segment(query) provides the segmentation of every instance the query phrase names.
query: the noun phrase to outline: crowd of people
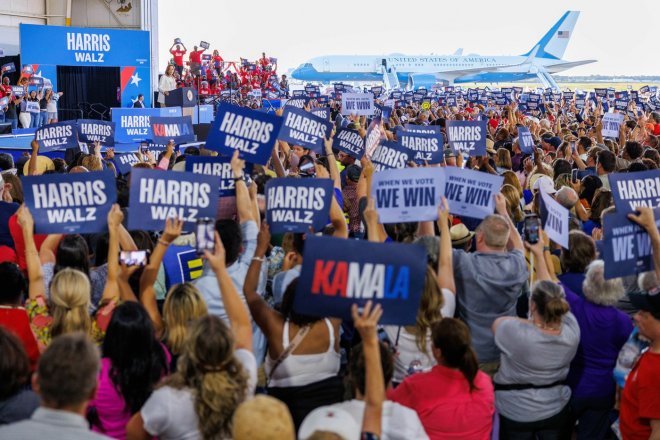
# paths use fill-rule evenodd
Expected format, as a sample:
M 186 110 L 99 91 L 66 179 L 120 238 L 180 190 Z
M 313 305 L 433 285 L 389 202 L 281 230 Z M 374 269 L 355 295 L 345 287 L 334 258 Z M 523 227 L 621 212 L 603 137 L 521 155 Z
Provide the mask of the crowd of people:
M 503 176 L 505 182 L 494 197 L 495 212 L 482 220 L 452 215 L 443 197 L 436 222 L 382 224 L 370 194 L 375 165 L 366 156 L 360 159 L 332 149 L 334 130 L 322 154 L 278 140 L 267 166 L 255 165 L 247 180 L 244 161 L 235 154 L 230 162 L 237 195 L 223 201 L 215 226 L 215 251 L 205 253 L 203 269 L 193 280 L 165 288 L 164 259 L 172 245 L 194 244 L 195 234 L 185 231 L 181 219 L 169 218 L 160 232 L 125 229 L 130 175 L 119 174 L 114 151 L 95 145 L 91 153 L 76 152 L 68 161 L 41 156 L 36 141 L 31 156 L 16 164 L 10 155 L 0 155 L 0 261 L 0 377 L 0 438 L 237 439 L 573 439 L 660 439 L 660 237 L 652 208 L 640 207 L 628 216 L 650 236 L 655 271 L 608 280 L 598 245 L 603 238 L 603 218 L 614 211 L 609 175 L 660 168 L 660 113 L 645 111 L 626 116 L 617 138 L 602 138 L 603 103 L 577 110 L 574 102 L 546 105 L 530 114 L 513 103 L 488 107 L 465 101 L 451 107 L 434 102 L 398 105 L 381 125 L 388 140 L 396 140 L 404 124 L 439 126 L 444 133 L 448 120 L 488 120 L 487 155 L 467 158 L 445 148 L 441 166 L 465 168 Z M 351 320 L 301 314 L 294 308 L 306 239 L 312 233 L 344 239 L 402 243 L 425 248 L 428 262 L 415 324 L 407 326 L 380 325 L 381 304 L 354 305 Z M 35 235 L 33 214 L 24 205 L 19 175 L 90 172 L 106 169 L 116 172 L 118 199 L 107 218 L 108 234 Z M 327 226 L 320 232 L 271 234 L 266 222 L 264 188 L 268 179 L 287 177 L 329 179 L 334 189 Z M 549 195 L 570 211 L 569 248 L 563 249 L 541 230 L 536 244 L 522 236 L 525 214 L 540 214 L 541 194 Z M 160 156 L 139 153 L 135 167 L 177 172 L 189 157 L 218 154 L 201 146 L 177 150 L 171 142 Z M 148 262 L 143 266 L 119 263 L 119 251 L 148 250 Z M 517 133 L 521 126 L 530 129 L 536 148 L 533 155 L 523 154 Z M 341 125 L 366 136 L 368 117 L 348 116 Z M 178 42 L 167 77 L 182 71 L 185 47 Z M 341 102 L 329 100 L 334 121 Z
M 53 91 L 52 87 L 48 87 L 31 85 L 28 76 L 22 76 L 18 82 L 17 86 L 20 91 L 15 90 L 10 83 L 10 78 L 0 76 L 1 80 L 0 91 L 0 123 L 10 123 L 13 131 L 19 127 L 23 128 L 38 128 L 58 121 L 57 102 L 63 93 Z M 6 103 L 2 103 L 4 98 L 6 98 Z
M 277 74 L 277 59 L 262 53 L 261 57 L 253 61 L 243 58 L 238 61 L 225 61 L 217 49 L 212 51 L 208 47 L 194 46 L 190 53 L 180 39 L 176 39 L 169 51 L 172 58 L 166 69 L 165 74 L 169 79 L 162 80 L 159 84 L 159 91 L 170 91 L 173 85 L 177 87 L 193 87 L 203 96 L 214 96 L 226 91 L 237 93 L 244 97 L 256 92 L 261 96 L 270 95 L 274 97 L 287 96 L 288 92 L 288 82 L 285 74 L 280 78 Z M 189 60 L 184 60 L 187 53 Z

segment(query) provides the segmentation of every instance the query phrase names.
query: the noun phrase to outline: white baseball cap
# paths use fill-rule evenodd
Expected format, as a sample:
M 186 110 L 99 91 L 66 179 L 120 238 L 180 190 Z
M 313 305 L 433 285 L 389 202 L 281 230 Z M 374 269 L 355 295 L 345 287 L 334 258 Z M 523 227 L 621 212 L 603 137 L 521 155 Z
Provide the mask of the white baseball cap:
M 353 417 L 346 411 L 341 409 L 330 407 L 320 407 L 311 412 L 306 416 L 301 425 L 298 434 L 299 440 L 306 440 L 316 432 L 330 432 L 339 436 L 344 440 L 357 440 L 360 438 L 361 428 Z
M 543 193 L 548 194 L 553 194 L 557 192 L 554 186 L 554 182 L 550 177 L 546 175 L 541 175 L 543 176 L 538 177 L 534 183 L 532 189 L 535 191 L 539 190 Z

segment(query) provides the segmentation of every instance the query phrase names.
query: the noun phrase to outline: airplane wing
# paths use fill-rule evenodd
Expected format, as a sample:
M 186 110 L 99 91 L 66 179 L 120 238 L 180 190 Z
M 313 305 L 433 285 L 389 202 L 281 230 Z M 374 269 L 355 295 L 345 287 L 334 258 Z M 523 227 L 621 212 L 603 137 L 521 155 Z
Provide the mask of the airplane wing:
M 453 54 L 453 56 L 461 56 L 463 52 L 463 49 L 462 48 L 458 48 Z
M 545 67 L 550 73 L 556 73 L 556 72 L 579 66 L 596 62 L 598 60 L 583 60 L 585 61 L 565 62 L 567 63 L 553 64 Z

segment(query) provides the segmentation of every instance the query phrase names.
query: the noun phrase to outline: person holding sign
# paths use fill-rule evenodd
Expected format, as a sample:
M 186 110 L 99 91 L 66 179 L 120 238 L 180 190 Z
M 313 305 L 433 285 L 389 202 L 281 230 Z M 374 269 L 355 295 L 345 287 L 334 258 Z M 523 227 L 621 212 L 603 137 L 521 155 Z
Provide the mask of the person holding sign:
M 643 274 L 640 284 L 645 287 L 645 293 L 637 293 L 629 295 L 630 302 L 639 310 L 634 316 L 634 320 L 641 336 L 650 340 L 649 349 L 640 356 L 627 378 L 620 403 L 620 429 L 624 439 L 651 439 L 660 438 L 660 377 L 657 373 L 660 369 L 660 297 L 657 292 L 660 278 L 660 234 L 657 229 L 653 210 L 647 207 L 638 207 L 637 212 L 628 215 L 629 219 L 638 224 L 646 230 L 651 239 L 652 252 L 654 264 L 654 273 Z
M 267 223 L 263 223 L 259 234 L 257 247 L 245 281 L 244 293 L 253 318 L 268 339 L 269 347 L 265 368 L 270 394 L 285 402 L 289 408 L 297 428 L 312 408 L 339 402 L 342 398 L 341 381 L 337 374 L 339 370 L 339 328 L 341 320 L 334 318 L 323 318 L 296 313 L 292 308 L 296 295 L 297 279 L 290 283 L 285 291 L 280 311 L 271 308 L 257 291 L 261 266 L 270 242 L 270 235 Z M 334 236 L 343 238 L 347 237 L 346 224 L 338 204 L 333 198 L 330 214 L 332 224 L 335 228 Z
M 88 275 L 76 269 L 65 268 L 57 272 L 50 284 L 50 294 L 46 296 L 46 286 L 39 256 L 34 239 L 34 220 L 29 210 L 23 206 L 18 210 L 18 222 L 22 229 L 26 250 L 29 285 L 28 296 L 25 307 L 29 316 L 33 330 L 41 347 L 49 345 L 52 339 L 61 334 L 81 331 L 98 341 L 102 340 L 109 317 L 118 300 L 115 296 L 117 291 L 119 240 L 119 228 L 123 219 L 123 215 L 118 205 L 114 205 L 108 216 L 109 243 L 108 250 L 108 273 L 101 301 L 101 306 L 93 321 L 90 317 L 88 311 L 91 299 L 91 287 Z
M 398 385 L 408 376 L 421 371 L 429 371 L 436 363 L 432 351 L 431 328 L 434 322 L 438 321 L 444 317 L 454 317 L 456 303 L 454 278 L 452 264 L 452 246 L 449 228 L 449 214 L 447 202 L 443 197 L 441 205 L 437 208 L 438 216 L 437 224 L 440 231 L 438 267 L 427 267 L 424 289 L 418 312 L 416 325 L 403 327 L 397 326 L 384 326 L 385 331 L 397 354 L 394 360 L 394 369 L 393 382 Z M 373 199 L 365 212 L 365 217 L 373 214 Z
M 493 321 L 500 316 L 516 316 L 516 303 L 529 276 L 522 239 L 507 213 L 506 200 L 502 194 L 497 194 L 495 198 L 496 214 L 488 216 L 482 221 L 476 231 L 476 253 L 468 253 L 462 250 L 453 250 L 453 264 L 457 290 L 458 316 L 466 322 L 471 330 L 473 344 L 480 362 L 480 369 L 493 374 L 498 369 L 500 352 L 495 344 L 490 327 Z

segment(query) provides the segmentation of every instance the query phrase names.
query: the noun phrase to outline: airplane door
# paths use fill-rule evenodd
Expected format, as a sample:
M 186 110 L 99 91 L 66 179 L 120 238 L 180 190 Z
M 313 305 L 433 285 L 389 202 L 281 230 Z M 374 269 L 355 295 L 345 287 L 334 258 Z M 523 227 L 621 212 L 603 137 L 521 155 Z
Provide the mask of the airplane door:
M 323 63 L 323 70 L 324 72 L 328 72 L 330 70 L 329 67 L 329 60 L 326 58 L 324 58 Z

